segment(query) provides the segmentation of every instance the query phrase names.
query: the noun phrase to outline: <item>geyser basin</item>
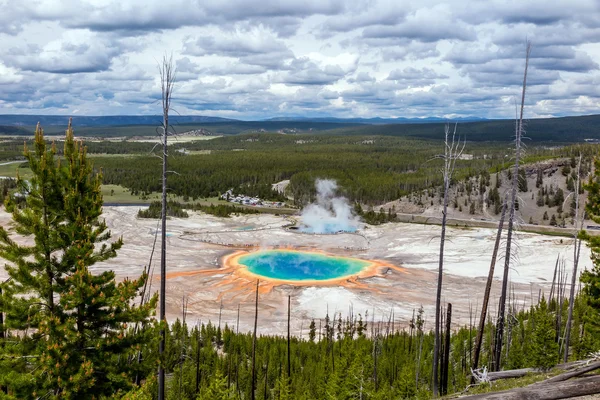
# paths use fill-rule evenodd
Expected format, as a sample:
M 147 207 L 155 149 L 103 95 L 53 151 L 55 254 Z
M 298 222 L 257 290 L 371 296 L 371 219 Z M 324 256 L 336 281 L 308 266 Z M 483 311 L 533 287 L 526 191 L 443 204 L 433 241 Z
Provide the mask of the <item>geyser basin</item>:
M 279 250 L 274 249 L 253 252 L 237 257 L 237 263 L 247 268 L 250 273 L 270 279 L 290 281 L 324 281 L 338 279 L 358 274 L 373 263 L 362 259 L 335 256 L 314 252 L 287 250 Z

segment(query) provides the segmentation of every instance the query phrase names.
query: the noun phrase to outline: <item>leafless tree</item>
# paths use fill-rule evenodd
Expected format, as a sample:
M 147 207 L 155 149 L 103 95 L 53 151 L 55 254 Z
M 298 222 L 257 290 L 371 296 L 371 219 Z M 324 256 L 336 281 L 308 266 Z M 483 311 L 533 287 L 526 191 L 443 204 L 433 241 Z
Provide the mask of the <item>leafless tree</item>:
M 446 234 L 447 211 L 451 181 L 455 169 L 456 161 L 462 155 L 466 142 L 457 136 L 457 125 L 455 124 L 452 132 L 448 123 L 445 127 L 445 153 L 436 157 L 442 159 L 444 163 L 443 168 L 443 187 L 444 191 L 443 196 L 442 227 L 440 244 L 439 261 L 436 301 L 435 332 L 435 339 L 433 359 L 433 366 L 432 385 L 434 396 L 438 396 L 438 369 L 440 354 L 440 314 L 443 268 L 445 238 Z
M 508 275 L 511 258 L 511 248 L 513 231 L 515 220 L 515 204 L 517 200 L 517 190 L 519 175 L 518 176 L 522 147 L 521 143 L 523 134 L 523 117 L 527 78 L 527 74 L 531 49 L 531 43 L 528 41 L 526 45 L 526 58 L 522 90 L 519 119 L 516 124 L 515 151 L 515 159 L 510 197 L 508 227 L 504 270 L 501 293 L 495 345 L 494 370 L 498 371 L 500 368 L 501 354 L 504 331 L 506 297 L 507 293 Z
M 165 400 L 165 374 L 162 357 L 165 350 L 166 326 L 166 265 L 166 223 L 167 201 L 167 164 L 168 154 L 167 139 L 169 135 L 169 114 L 175 77 L 175 68 L 173 62 L 172 56 L 168 57 L 165 55 L 159 67 L 161 86 L 161 94 L 163 115 L 161 140 L 162 148 L 162 211 L 161 218 L 162 222 L 161 229 L 161 257 L 159 315 L 161 326 L 160 332 L 159 353 L 160 358 L 158 378 L 158 400 Z
M 568 359 L 571 327 L 572 323 L 574 296 L 577 277 L 577 273 L 581 244 L 581 240 L 578 236 L 578 232 L 583 228 L 583 214 L 579 216 L 579 192 L 580 182 L 581 164 L 582 158 L 580 153 L 577 170 L 577 177 L 575 191 L 572 193 L 575 197 L 575 214 L 574 219 L 575 223 L 574 244 L 574 251 L 573 258 L 574 262 L 571 280 L 568 315 L 566 328 L 565 339 L 564 362 L 566 363 Z
M 257 280 L 256 285 L 255 310 L 255 315 L 253 333 L 252 347 L 252 351 L 251 380 L 252 378 L 251 387 L 251 397 L 250 395 L 251 400 L 255 400 L 256 382 L 256 351 L 257 331 L 258 311 L 259 289 L 259 280 Z
M 485 326 L 487 312 L 496 262 L 500 245 L 500 241 L 505 218 L 507 205 L 507 198 L 505 197 L 502 208 L 501 215 L 498 227 L 496 239 L 489 270 L 483 301 L 475 345 L 472 369 L 476 370 L 478 366 L 479 358 Z

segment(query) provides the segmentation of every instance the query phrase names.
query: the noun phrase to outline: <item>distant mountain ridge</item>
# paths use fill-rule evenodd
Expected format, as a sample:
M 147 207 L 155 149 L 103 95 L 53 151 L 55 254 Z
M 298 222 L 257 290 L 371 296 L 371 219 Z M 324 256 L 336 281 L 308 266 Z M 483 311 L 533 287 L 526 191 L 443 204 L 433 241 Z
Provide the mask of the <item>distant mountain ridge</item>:
M 300 122 L 323 123 L 354 124 L 377 125 L 452 122 L 475 122 L 484 121 L 488 119 L 475 117 L 444 118 L 440 117 L 406 118 L 402 117 L 394 118 L 383 118 L 379 117 L 369 118 L 347 118 L 325 117 L 278 117 L 254 121 L 250 121 L 208 116 L 182 116 L 174 115 L 169 117 L 172 124 L 186 124 L 255 122 Z M 140 125 L 158 125 L 163 120 L 161 115 L 124 115 L 102 116 L 76 116 L 72 116 L 74 125 L 82 127 L 111 126 Z M 39 122 L 42 126 L 66 126 L 70 116 L 47 115 L 40 115 L 0 114 L 0 125 L 9 126 L 33 126 Z
M 111 126 L 134 125 L 159 125 L 162 121 L 162 115 L 139 115 L 91 116 L 79 116 L 75 115 L 73 117 L 73 124 L 80 127 L 89 126 Z M 11 126 L 30 126 L 35 125 L 39 122 L 43 126 L 55 126 L 53 125 L 65 126 L 68 124 L 69 116 L 40 115 L 26 115 L 10 114 L 0 115 L 0 125 Z M 191 124 L 206 123 L 229 122 L 237 122 L 237 120 L 217 117 L 205 116 L 178 116 L 174 115 L 169 117 L 170 124 Z
M 260 121 L 248 121 L 202 116 L 172 116 L 170 122 L 176 132 L 184 132 L 202 130 L 214 136 L 245 134 L 275 133 L 288 135 L 307 134 L 353 135 L 362 136 L 404 136 L 425 139 L 444 139 L 445 123 L 458 123 L 458 133 L 472 141 L 494 141 L 507 142 L 513 140 L 515 121 L 510 119 L 447 119 L 436 117 L 417 119 L 400 118 L 392 119 L 377 118 L 367 119 L 362 118 L 346 119 L 328 117 L 306 118 L 276 118 Z M 571 143 L 588 141 L 600 142 L 600 114 L 593 115 L 547 118 L 534 118 L 525 120 L 527 138 L 537 142 L 548 142 Z M 87 117 L 82 116 L 73 118 L 78 137 L 113 137 L 156 136 L 162 118 L 158 116 L 109 116 Z M 62 135 L 68 121 L 68 116 L 5 115 L 0 115 L 0 135 L 27 136 L 33 134 L 33 128 L 39 120 L 47 134 Z
M 401 124 L 407 124 L 451 122 L 475 122 L 486 121 L 489 119 L 476 117 L 462 117 L 452 118 L 434 117 L 412 118 L 399 117 L 395 118 L 383 118 L 379 117 L 369 118 L 347 118 L 325 117 L 317 117 L 313 118 L 307 117 L 277 117 L 275 118 L 267 119 L 263 121 L 292 122 L 318 122 L 341 123 L 354 123 L 372 125 Z

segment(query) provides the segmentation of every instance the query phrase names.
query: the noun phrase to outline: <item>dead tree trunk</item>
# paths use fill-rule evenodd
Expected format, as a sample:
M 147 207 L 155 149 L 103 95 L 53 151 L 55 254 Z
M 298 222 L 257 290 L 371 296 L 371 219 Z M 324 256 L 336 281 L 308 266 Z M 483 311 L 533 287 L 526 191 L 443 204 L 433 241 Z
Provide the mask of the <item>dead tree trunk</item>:
M 172 57 L 168 59 L 164 56 L 160 70 L 163 118 L 161 142 L 162 140 L 162 208 L 161 217 L 162 221 L 161 230 L 161 272 L 159 317 L 161 325 L 160 333 L 159 352 L 160 359 L 158 377 L 158 400 L 165 400 L 165 376 L 163 355 L 165 350 L 166 330 L 166 269 L 166 223 L 167 201 L 167 161 L 168 153 L 167 140 L 169 129 L 169 113 L 172 93 L 175 77 L 175 72 Z
M 445 131 L 445 150 L 444 155 L 438 156 L 444 160 L 443 175 L 443 187 L 444 191 L 443 196 L 442 224 L 441 231 L 439 258 L 438 277 L 436 295 L 436 309 L 434 333 L 435 342 L 434 343 L 432 383 L 432 387 L 434 396 L 438 396 L 438 376 L 440 352 L 440 317 L 441 297 L 443 274 L 444 251 L 446 231 L 447 214 L 448 200 L 450 185 L 454 170 L 456 161 L 460 156 L 464 149 L 465 143 L 460 141 L 460 138 L 456 138 L 457 126 L 455 126 L 450 138 L 450 127 L 446 124 Z
M 581 375 L 594 370 L 600 368 L 600 362 L 590 362 L 593 360 L 581 360 L 557 365 L 555 369 L 560 370 L 564 370 L 568 371 L 544 381 L 544 383 L 553 382 L 557 382 Z M 543 370 L 534 368 L 521 368 L 523 369 L 518 369 L 494 372 L 488 372 L 485 377 L 487 381 L 491 382 L 504 379 L 520 378 L 530 373 L 537 373 L 544 372 Z M 476 373 L 478 381 L 481 381 L 481 375 Z
M 195 359 L 196 366 L 195 389 L 195 394 L 198 395 L 200 387 L 201 376 L 200 361 L 200 353 L 202 345 L 201 333 L 201 329 L 200 325 L 198 325 L 197 330 L 197 345 Z
M 3 312 L 4 311 L 0 310 L 0 348 L 3 348 L 5 344 L 4 342 L 5 338 L 4 323 Z M 0 386 L 0 392 L 7 394 L 8 390 L 7 391 L 7 387 L 3 386 Z M 2 288 L 0 285 L 0 299 L 2 296 Z
M 569 354 L 570 336 L 573 314 L 575 286 L 577 279 L 577 273 L 581 244 L 581 239 L 578 238 L 578 233 L 577 229 L 574 235 L 574 260 L 569 299 L 568 317 L 567 320 L 565 336 L 565 346 L 563 362 L 567 363 Z M 575 210 L 575 224 L 579 225 L 579 229 L 582 229 L 583 222 L 583 218 L 581 218 L 581 223 L 578 224 L 579 214 L 579 191 L 581 167 L 581 155 L 580 153 L 577 171 L 577 178 L 575 192 L 574 191 L 576 205 Z
M 500 370 L 501 364 L 501 357 L 504 329 L 505 310 L 508 279 L 508 273 L 510 268 L 512 236 L 515 216 L 515 203 L 517 200 L 517 185 L 519 177 L 519 168 L 521 153 L 521 142 L 523 130 L 523 117 L 524 105 L 527 82 L 527 73 L 531 48 L 531 43 L 528 41 L 526 49 L 526 58 L 521 100 L 519 121 L 516 125 L 515 152 L 515 160 L 511 192 L 511 197 L 509 217 L 504 270 L 501 293 L 499 315 L 496 334 L 494 371 Z
M 446 329 L 444 353 L 444 364 L 442 367 L 442 380 L 441 395 L 447 395 L 448 383 L 449 361 L 450 344 L 451 328 L 452 305 L 450 302 L 447 306 Z
M 552 283 L 548 301 L 548 303 L 549 305 L 552 301 L 554 294 L 556 282 L 558 266 L 559 264 L 560 255 L 558 255 L 557 258 L 554 271 Z
M 486 317 L 494 274 L 494 271 L 500 244 L 501 236 L 505 218 L 507 206 L 507 199 L 505 198 L 498 227 L 496 239 L 491 261 L 485 289 L 479 323 L 474 352 L 472 369 L 477 369 L 478 365 L 484 331 L 485 327 Z
M 236 324 L 236 334 L 240 333 L 239 332 L 239 324 L 240 308 L 240 304 L 238 303 L 237 317 Z
M 269 362 L 269 358 L 267 357 L 265 368 L 265 376 L 264 385 L 263 400 L 267 400 L 268 390 L 268 378 Z
M 257 279 L 256 287 L 255 310 L 255 314 L 253 334 L 252 351 L 252 378 L 251 387 L 251 400 L 255 400 L 256 378 L 256 366 L 255 368 L 256 360 L 256 342 L 257 330 L 258 308 L 259 281 Z
M 290 339 L 291 341 L 290 334 L 290 322 L 291 300 L 291 296 L 288 296 L 288 308 L 287 341 L 287 372 L 288 382 L 291 383 L 291 352 Z
M 549 383 L 537 384 L 525 387 L 493 393 L 489 393 L 463 397 L 460 399 L 467 400 L 520 400 L 525 399 L 548 400 L 555 400 L 583 396 L 600 393 L 600 375 L 578 379 L 570 381 L 555 383 L 556 384 Z

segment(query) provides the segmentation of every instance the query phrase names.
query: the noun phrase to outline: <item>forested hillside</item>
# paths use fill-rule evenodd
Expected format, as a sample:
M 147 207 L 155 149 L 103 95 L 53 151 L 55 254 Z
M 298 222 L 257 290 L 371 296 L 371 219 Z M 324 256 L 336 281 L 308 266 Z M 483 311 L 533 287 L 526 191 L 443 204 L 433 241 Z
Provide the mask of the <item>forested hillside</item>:
M 361 135 L 405 136 L 417 138 L 442 140 L 445 122 L 399 123 L 378 124 L 362 123 L 343 120 L 328 123 L 323 120 L 290 120 L 247 121 L 225 120 L 216 122 L 218 118 L 174 116 L 172 122 L 174 131 L 181 133 L 201 129 L 214 135 L 231 135 L 266 132 L 294 135 L 301 134 L 322 133 L 338 135 Z M 586 139 L 600 140 L 600 115 L 531 119 L 526 121 L 526 136 L 536 143 L 550 142 L 565 143 L 582 142 Z M 77 132 L 78 137 L 113 137 L 156 136 L 156 128 L 160 122 L 160 118 L 155 116 L 141 117 L 82 117 L 82 125 Z M 486 120 L 482 121 L 458 121 L 458 132 L 467 137 L 469 141 L 489 141 L 508 142 L 513 139 L 515 127 L 514 120 Z M 67 117 L 22 116 L 22 121 L 18 127 L 8 123 L 18 117 L 14 116 L 4 118 L 0 115 L 0 135 L 31 135 L 37 122 L 50 118 L 53 123 L 45 128 L 48 134 L 59 134 L 64 132 L 68 119 Z M 135 123 L 134 118 L 142 122 L 143 124 Z
M 582 142 L 586 139 L 600 140 L 600 115 L 591 115 L 587 116 L 531 119 L 525 121 L 525 137 L 534 142 L 550 142 L 567 143 Z M 377 126 L 373 125 L 338 129 L 332 133 L 348 135 L 366 135 L 371 134 L 391 136 L 405 136 L 443 140 L 444 123 L 430 123 L 428 124 L 401 124 Z M 485 121 L 458 123 L 458 132 L 468 138 L 469 141 L 492 141 L 507 142 L 514 138 L 515 120 L 489 120 Z
M 190 155 L 176 155 L 170 159 L 170 167 L 179 174 L 170 177 L 170 186 L 173 193 L 191 198 L 212 197 L 232 188 L 243 193 L 267 198 L 272 197 L 270 185 L 285 179 L 289 179 L 288 193 L 298 205 L 307 204 L 314 195 L 314 179 L 319 178 L 335 179 L 342 189 L 341 193 L 353 201 L 365 204 L 379 204 L 390 201 L 417 190 L 436 187 L 441 181 L 440 160 L 435 159 L 441 148 L 441 143 L 437 141 L 402 138 L 372 137 L 362 137 L 308 136 L 300 138 L 270 134 L 251 134 L 178 145 L 192 151 Z M 124 186 L 137 193 L 149 193 L 158 191 L 160 182 L 156 178 L 159 173 L 160 163 L 154 156 L 130 158 L 113 158 L 105 157 L 95 160 L 95 167 L 103 169 L 105 182 Z M 465 149 L 473 157 L 458 162 L 456 179 L 459 180 L 507 165 L 507 148 L 501 144 L 493 146 L 473 143 Z M 548 158 L 568 153 L 568 150 L 540 148 L 531 147 L 528 156 L 530 161 Z M 193 150 L 202 150 L 202 154 L 194 154 Z

